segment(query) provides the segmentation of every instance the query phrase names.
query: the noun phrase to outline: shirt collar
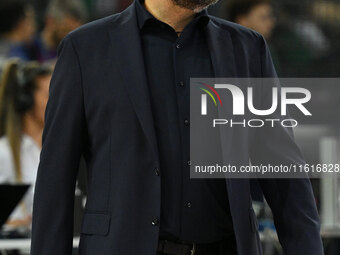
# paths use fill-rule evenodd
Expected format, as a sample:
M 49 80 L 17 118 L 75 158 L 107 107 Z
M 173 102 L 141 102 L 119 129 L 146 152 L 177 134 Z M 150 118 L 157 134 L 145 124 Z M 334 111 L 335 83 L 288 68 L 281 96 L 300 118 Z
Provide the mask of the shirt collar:
M 147 21 L 150 20 L 158 20 L 148 11 L 147 11 L 143 4 L 144 2 L 144 0 L 136 0 L 136 12 L 137 16 L 138 24 L 139 29 L 142 29 Z M 208 13 L 206 9 L 205 9 L 195 15 L 195 21 L 199 22 L 200 24 L 205 25 L 209 22 L 210 18 L 209 19 Z

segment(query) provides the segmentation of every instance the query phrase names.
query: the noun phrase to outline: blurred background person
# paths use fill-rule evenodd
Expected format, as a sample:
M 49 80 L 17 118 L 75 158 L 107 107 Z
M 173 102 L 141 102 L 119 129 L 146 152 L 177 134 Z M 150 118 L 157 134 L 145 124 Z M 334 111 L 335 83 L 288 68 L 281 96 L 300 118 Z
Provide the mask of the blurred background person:
M 41 62 L 51 61 L 55 61 L 57 54 L 57 47 L 59 43 L 64 37 L 68 33 L 75 29 L 87 21 L 87 13 L 82 1 L 78 0 L 52 0 L 49 4 L 46 11 L 43 27 L 42 31 L 38 34 L 34 40 L 32 48 L 32 59 Z
M 12 213 L 5 226 L 5 230 L 11 231 L 20 230 L 29 230 L 31 222 L 31 218 L 33 198 L 33 191 L 42 143 L 42 133 L 44 125 L 44 115 L 49 93 L 49 86 L 52 71 L 50 67 L 42 66 L 35 62 L 29 62 L 22 64 L 16 60 L 10 60 L 4 69 L 0 85 L 0 183 L 23 183 L 32 185 L 23 200 Z
M 229 16 L 229 20 L 231 21 L 252 29 L 256 31 L 262 35 L 268 40 L 272 34 L 272 32 L 275 26 L 275 18 L 273 12 L 273 8 L 270 0 L 235 0 L 230 3 L 228 8 Z
M 83 2 L 88 12 L 89 16 L 91 20 L 98 19 L 119 12 L 123 11 L 126 8 L 134 1 L 132 0 L 78 0 Z
M 231 21 L 254 30 L 264 36 L 265 40 L 269 41 L 269 46 L 271 53 L 276 70 L 280 75 L 280 67 L 277 54 L 274 45 L 270 43 L 273 32 L 276 25 L 276 19 L 274 13 L 273 3 L 269 0 L 232 0 L 227 6 L 227 15 L 224 15 Z
M 123 10 L 129 6 L 133 1 L 131 0 L 90 0 L 93 7 L 94 7 L 95 11 L 95 18 L 103 17 L 109 15 L 113 14 L 111 13 L 119 12 Z M 89 2 L 89 0 L 86 1 Z
M 330 70 L 334 68 L 328 63 L 330 58 L 331 43 L 319 24 L 312 19 L 315 7 L 307 1 L 297 3 L 292 1 L 287 2 L 275 0 L 233 0 L 227 5 L 225 17 L 231 21 L 252 29 L 263 35 L 268 42 L 276 69 L 279 76 L 284 77 L 317 77 L 330 75 Z
M 34 9 L 29 5 L 27 1 L 20 0 L 1 0 L 0 3 L 0 71 L 6 60 L 11 57 L 18 57 L 23 60 L 29 60 L 30 56 L 28 51 L 27 46 L 32 40 L 36 29 L 35 20 Z
M 338 76 L 338 63 L 339 55 L 335 52 L 331 52 L 339 48 L 334 46 L 336 46 L 338 38 L 336 34 L 338 23 L 326 24 L 317 18 L 318 1 L 302 0 L 297 2 L 293 1 L 276 1 L 277 10 L 276 14 L 278 22 L 271 38 L 270 43 L 275 50 L 280 64 L 280 75 L 287 77 L 323 77 Z M 330 64 L 330 60 L 336 62 L 336 67 L 332 64 Z M 335 35 L 332 41 L 329 39 Z M 329 11 L 328 15 L 333 14 Z

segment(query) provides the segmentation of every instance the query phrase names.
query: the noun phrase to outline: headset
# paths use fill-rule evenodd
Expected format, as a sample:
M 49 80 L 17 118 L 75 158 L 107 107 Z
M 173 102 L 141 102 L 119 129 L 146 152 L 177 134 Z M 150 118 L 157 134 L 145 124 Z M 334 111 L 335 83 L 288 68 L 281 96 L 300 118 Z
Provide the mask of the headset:
M 39 72 L 39 70 L 33 71 L 28 71 L 24 63 L 20 63 L 18 64 L 17 73 L 17 84 L 15 92 L 15 106 L 16 110 L 20 113 L 24 113 L 31 109 L 33 107 L 34 103 L 34 91 L 35 87 L 34 84 L 34 80 Z

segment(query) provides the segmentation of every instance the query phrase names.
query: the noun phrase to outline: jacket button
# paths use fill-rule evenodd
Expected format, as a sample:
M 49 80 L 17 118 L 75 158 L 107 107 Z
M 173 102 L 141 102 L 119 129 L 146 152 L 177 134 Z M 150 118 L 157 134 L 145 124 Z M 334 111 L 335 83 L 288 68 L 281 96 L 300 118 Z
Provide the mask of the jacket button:
M 154 218 L 152 222 L 153 227 L 154 226 L 157 226 L 159 223 L 159 219 L 155 218 Z
M 156 176 L 160 176 L 160 169 L 159 168 L 155 168 L 155 172 Z

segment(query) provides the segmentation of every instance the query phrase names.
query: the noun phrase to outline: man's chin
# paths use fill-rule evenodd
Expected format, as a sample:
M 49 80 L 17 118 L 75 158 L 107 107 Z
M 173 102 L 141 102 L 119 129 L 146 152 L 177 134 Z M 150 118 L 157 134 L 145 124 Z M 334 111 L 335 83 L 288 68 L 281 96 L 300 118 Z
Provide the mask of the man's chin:
M 187 9 L 194 11 L 195 13 L 199 13 L 201 11 L 218 2 L 220 0 L 201 0 L 203 1 L 197 0 L 172 0 L 176 5 L 181 7 Z

